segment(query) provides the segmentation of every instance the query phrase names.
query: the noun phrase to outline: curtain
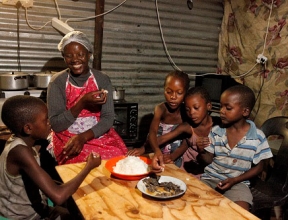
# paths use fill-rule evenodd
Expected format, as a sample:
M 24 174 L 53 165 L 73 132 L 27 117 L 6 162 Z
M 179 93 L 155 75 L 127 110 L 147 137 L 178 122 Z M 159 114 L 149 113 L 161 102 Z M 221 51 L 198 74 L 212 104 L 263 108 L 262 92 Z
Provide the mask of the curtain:
M 286 18 L 288 14 L 288 2 L 281 0 L 258 0 L 234 1 L 224 0 L 224 15 L 219 40 L 219 49 L 218 53 L 219 61 L 218 72 L 222 74 L 228 74 L 235 78 L 238 82 L 245 84 L 253 90 L 257 99 L 251 117 L 259 128 L 266 119 L 276 116 L 288 116 L 288 52 L 287 48 L 288 42 L 288 28 Z

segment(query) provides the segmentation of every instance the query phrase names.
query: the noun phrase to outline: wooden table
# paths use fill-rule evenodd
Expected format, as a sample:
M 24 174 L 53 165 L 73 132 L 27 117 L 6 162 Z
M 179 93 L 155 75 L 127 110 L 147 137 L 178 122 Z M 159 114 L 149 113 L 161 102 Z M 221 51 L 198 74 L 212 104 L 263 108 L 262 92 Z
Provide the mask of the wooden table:
M 187 187 L 186 193 L 180 198 L 169 200 L 157 200 L 143 195 L 136 187 L 138 181 L 130 181 L 122 180 L 110 177 L 110 173 L 105 167 L 106 161 L 102 161 L 102 164 L 97 168 L 93 169 L 83 182 L 73 197 L 78 207 L 85 219 L 105 219 L 109 220 L 118 219 L 140 219 L 147 220 L 151 219 L 155 220 L 159 219 L 170 220 L 176 219 L 183 220 L 187 219 L 204 220 L 209 220 L 213 219 L 222 220 L 259 219 L 252 214 L 204 184 L 199 180 L 172 164 L 166 165 L 165 170 L 161 175 L 170 176 L 180 179 L 186 183 Z M 65 183 L 75 176 L 84 167 L 84 163 L 73 164 L 58 166 L 55 168 Z

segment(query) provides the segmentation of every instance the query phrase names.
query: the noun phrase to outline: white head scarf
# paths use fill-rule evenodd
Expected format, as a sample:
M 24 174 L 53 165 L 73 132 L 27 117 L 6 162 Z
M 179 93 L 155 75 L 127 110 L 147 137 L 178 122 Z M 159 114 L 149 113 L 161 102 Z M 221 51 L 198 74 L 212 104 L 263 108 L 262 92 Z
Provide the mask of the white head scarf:
M 68 33 L 63 37 L 58 45 L 58 50 L 63 53 L 64 49 L 66 45 L 72 42 L 76 42 L 84 46 L 89 52 L 93 54 L 93 46 L 87 37 L 83 32 L 77 31 L 73 31 Z

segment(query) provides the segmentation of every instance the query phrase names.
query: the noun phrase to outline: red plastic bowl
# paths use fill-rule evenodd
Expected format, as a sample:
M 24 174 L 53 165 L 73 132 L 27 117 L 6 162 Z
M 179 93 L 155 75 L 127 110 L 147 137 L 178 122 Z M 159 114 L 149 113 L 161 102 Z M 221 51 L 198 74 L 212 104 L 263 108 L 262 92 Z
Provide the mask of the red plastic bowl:
M 138 180 L 143 178 L 149 175 L 149 172 L 141 174 L 132 175 L 128 175 L 124 174 L 116 173 L 113 171 L 113 167 L 117 165 L 115 164 L 120 160 L 126 158 L 126 156 L 120 156 L 118 157 L 112 158 L 106 162 L 105 166 L 107 170 L 111 173 L 111 175 L 120 179 L 129 180 Z M 148 158 L 141 156 L 138 157 L 147 164 L 149 165 L 151 164 L 151 160 Z

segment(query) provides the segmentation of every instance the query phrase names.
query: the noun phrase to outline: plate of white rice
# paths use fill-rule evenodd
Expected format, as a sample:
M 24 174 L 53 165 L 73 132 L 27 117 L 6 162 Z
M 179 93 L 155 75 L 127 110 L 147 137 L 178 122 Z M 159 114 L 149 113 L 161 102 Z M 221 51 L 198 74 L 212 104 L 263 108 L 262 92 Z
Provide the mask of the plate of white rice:
M 105 166 L 110 172 L 113 177 L 116 177 L 121 179 L 130 180 L 138 180 L 143 178 L 144 177 L 149 175 L 150 169 L 149 165 L 151 164 L 151 160 L 148 158 L 140 156 L 121 156 L 110 159 L 106 162 Z

